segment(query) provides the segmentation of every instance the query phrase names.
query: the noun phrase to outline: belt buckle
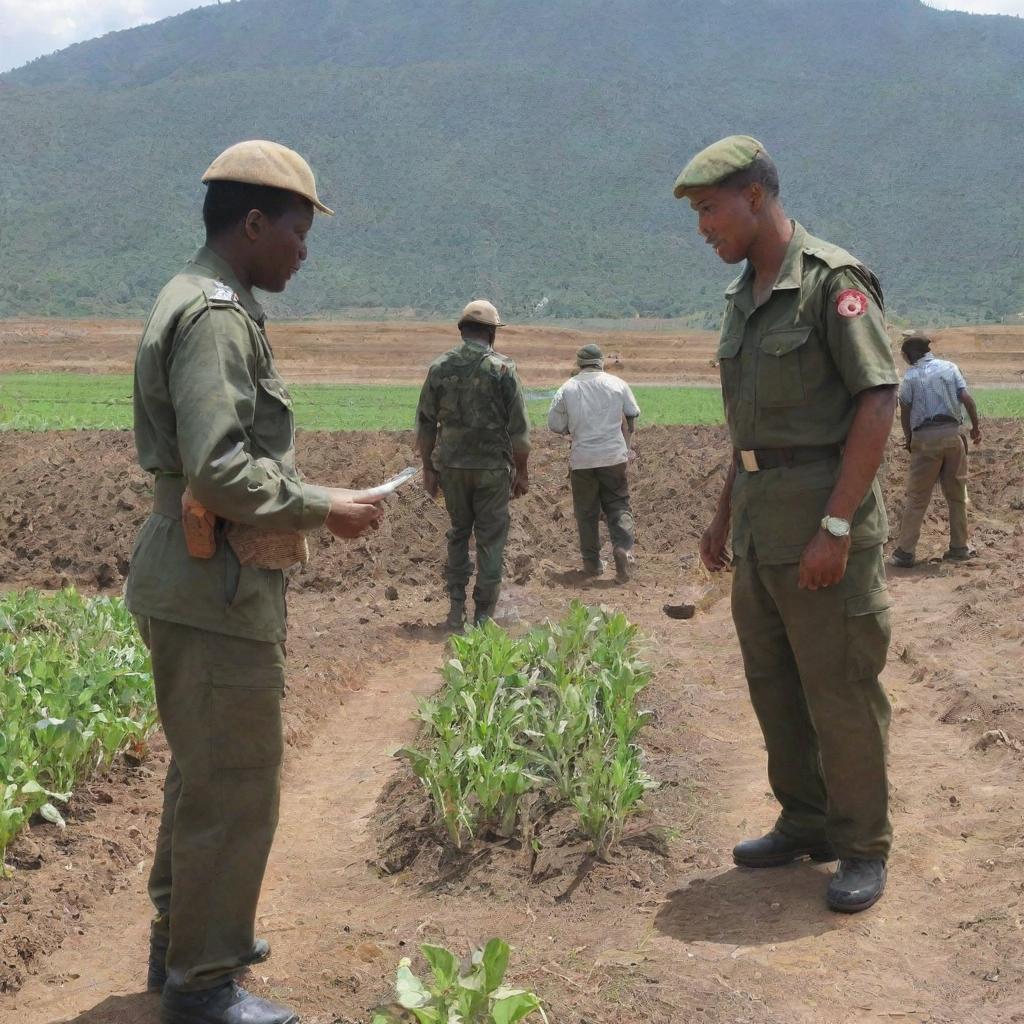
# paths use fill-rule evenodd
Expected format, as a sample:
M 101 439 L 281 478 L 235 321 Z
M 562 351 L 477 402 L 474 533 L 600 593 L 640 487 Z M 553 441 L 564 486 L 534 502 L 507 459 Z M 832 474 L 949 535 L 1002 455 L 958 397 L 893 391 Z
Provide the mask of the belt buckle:
M 753 450 L 740 450 L 740 457 L 742 466 L 745 471 L 749 473 L 759 472 L 760 468 L 757 461 L 756 452 Z

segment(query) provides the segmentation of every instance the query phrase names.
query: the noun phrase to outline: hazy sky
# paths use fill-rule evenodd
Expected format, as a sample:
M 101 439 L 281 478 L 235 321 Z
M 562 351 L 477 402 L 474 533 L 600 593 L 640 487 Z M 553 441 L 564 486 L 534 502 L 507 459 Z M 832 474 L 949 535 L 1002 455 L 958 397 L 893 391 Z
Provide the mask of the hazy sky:
M 0 71 L 19 66 L 34 58 L 113 30 L 133 27 L 219 0 L 0 0 Z M 1024 0 L 926 0 L 932 7 L 992 14 L 996 13 L 1024 15 Z

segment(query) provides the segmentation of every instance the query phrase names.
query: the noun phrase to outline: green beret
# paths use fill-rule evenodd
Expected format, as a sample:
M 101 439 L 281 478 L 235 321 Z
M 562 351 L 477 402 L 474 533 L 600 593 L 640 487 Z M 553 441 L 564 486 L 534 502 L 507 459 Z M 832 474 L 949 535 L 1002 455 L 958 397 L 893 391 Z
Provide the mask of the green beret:
M 743 135 L 733 135 L 718 141 L 701 151 L 690 160 L 677 178 L 674 188 L 674 197 L 683 198 L 688 190 L 714 185 L 731 175 L 749 167 L 756 157 L 766 149 L 757 139 Z
M 598 345 L 592 343 L 584 346 L 577 352 L 576 357 L 578 364 L 582 366 L 590 363 L 601 362 L 603 359 L 603 354 Z

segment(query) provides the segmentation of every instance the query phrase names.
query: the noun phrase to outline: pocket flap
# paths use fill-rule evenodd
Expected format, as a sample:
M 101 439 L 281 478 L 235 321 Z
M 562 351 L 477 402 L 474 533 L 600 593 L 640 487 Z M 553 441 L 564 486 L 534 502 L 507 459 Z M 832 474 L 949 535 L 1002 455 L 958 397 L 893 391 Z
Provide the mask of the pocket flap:
M 275 378 L 259 378 L 259 386 L 267 393 L 290 409 L 292 406 L 292 399 L 283 381 Z
M 773 331 L 766 334 L 760 341 L 760 348 L 763 353 L 779 357 L 789 354 L 804 344 L 807 340 L 813 328 L 809 326 Z
M 742 346 L 743 336 L 742 332 L 732 332 L 734 333 L 725 334 L 721 337 L 717 353 L 717 359 L 728 358 L 734 358 L 738 353 Z
M 887 587 L 884 586 L 863 594 L 850 597 L 846 599 L 846 617 L 854 617 L 880 613 L 890 608 L 892 604 Z

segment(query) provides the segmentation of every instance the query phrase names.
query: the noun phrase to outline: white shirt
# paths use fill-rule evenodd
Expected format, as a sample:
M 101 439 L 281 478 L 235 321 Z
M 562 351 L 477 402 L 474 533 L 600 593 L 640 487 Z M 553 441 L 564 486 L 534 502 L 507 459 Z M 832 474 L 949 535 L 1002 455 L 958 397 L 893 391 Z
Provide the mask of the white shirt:
M 640 411 L 629 385 L 619 378 L 596 368 L 585 368 L 561 386 L 552 401 L 548 416 L 548 426 L 557 433 L 571 435 L 570 469 L 600 468 L 627 462 L 628 451 L 622 428 L 622 417 L 639 417 Z

